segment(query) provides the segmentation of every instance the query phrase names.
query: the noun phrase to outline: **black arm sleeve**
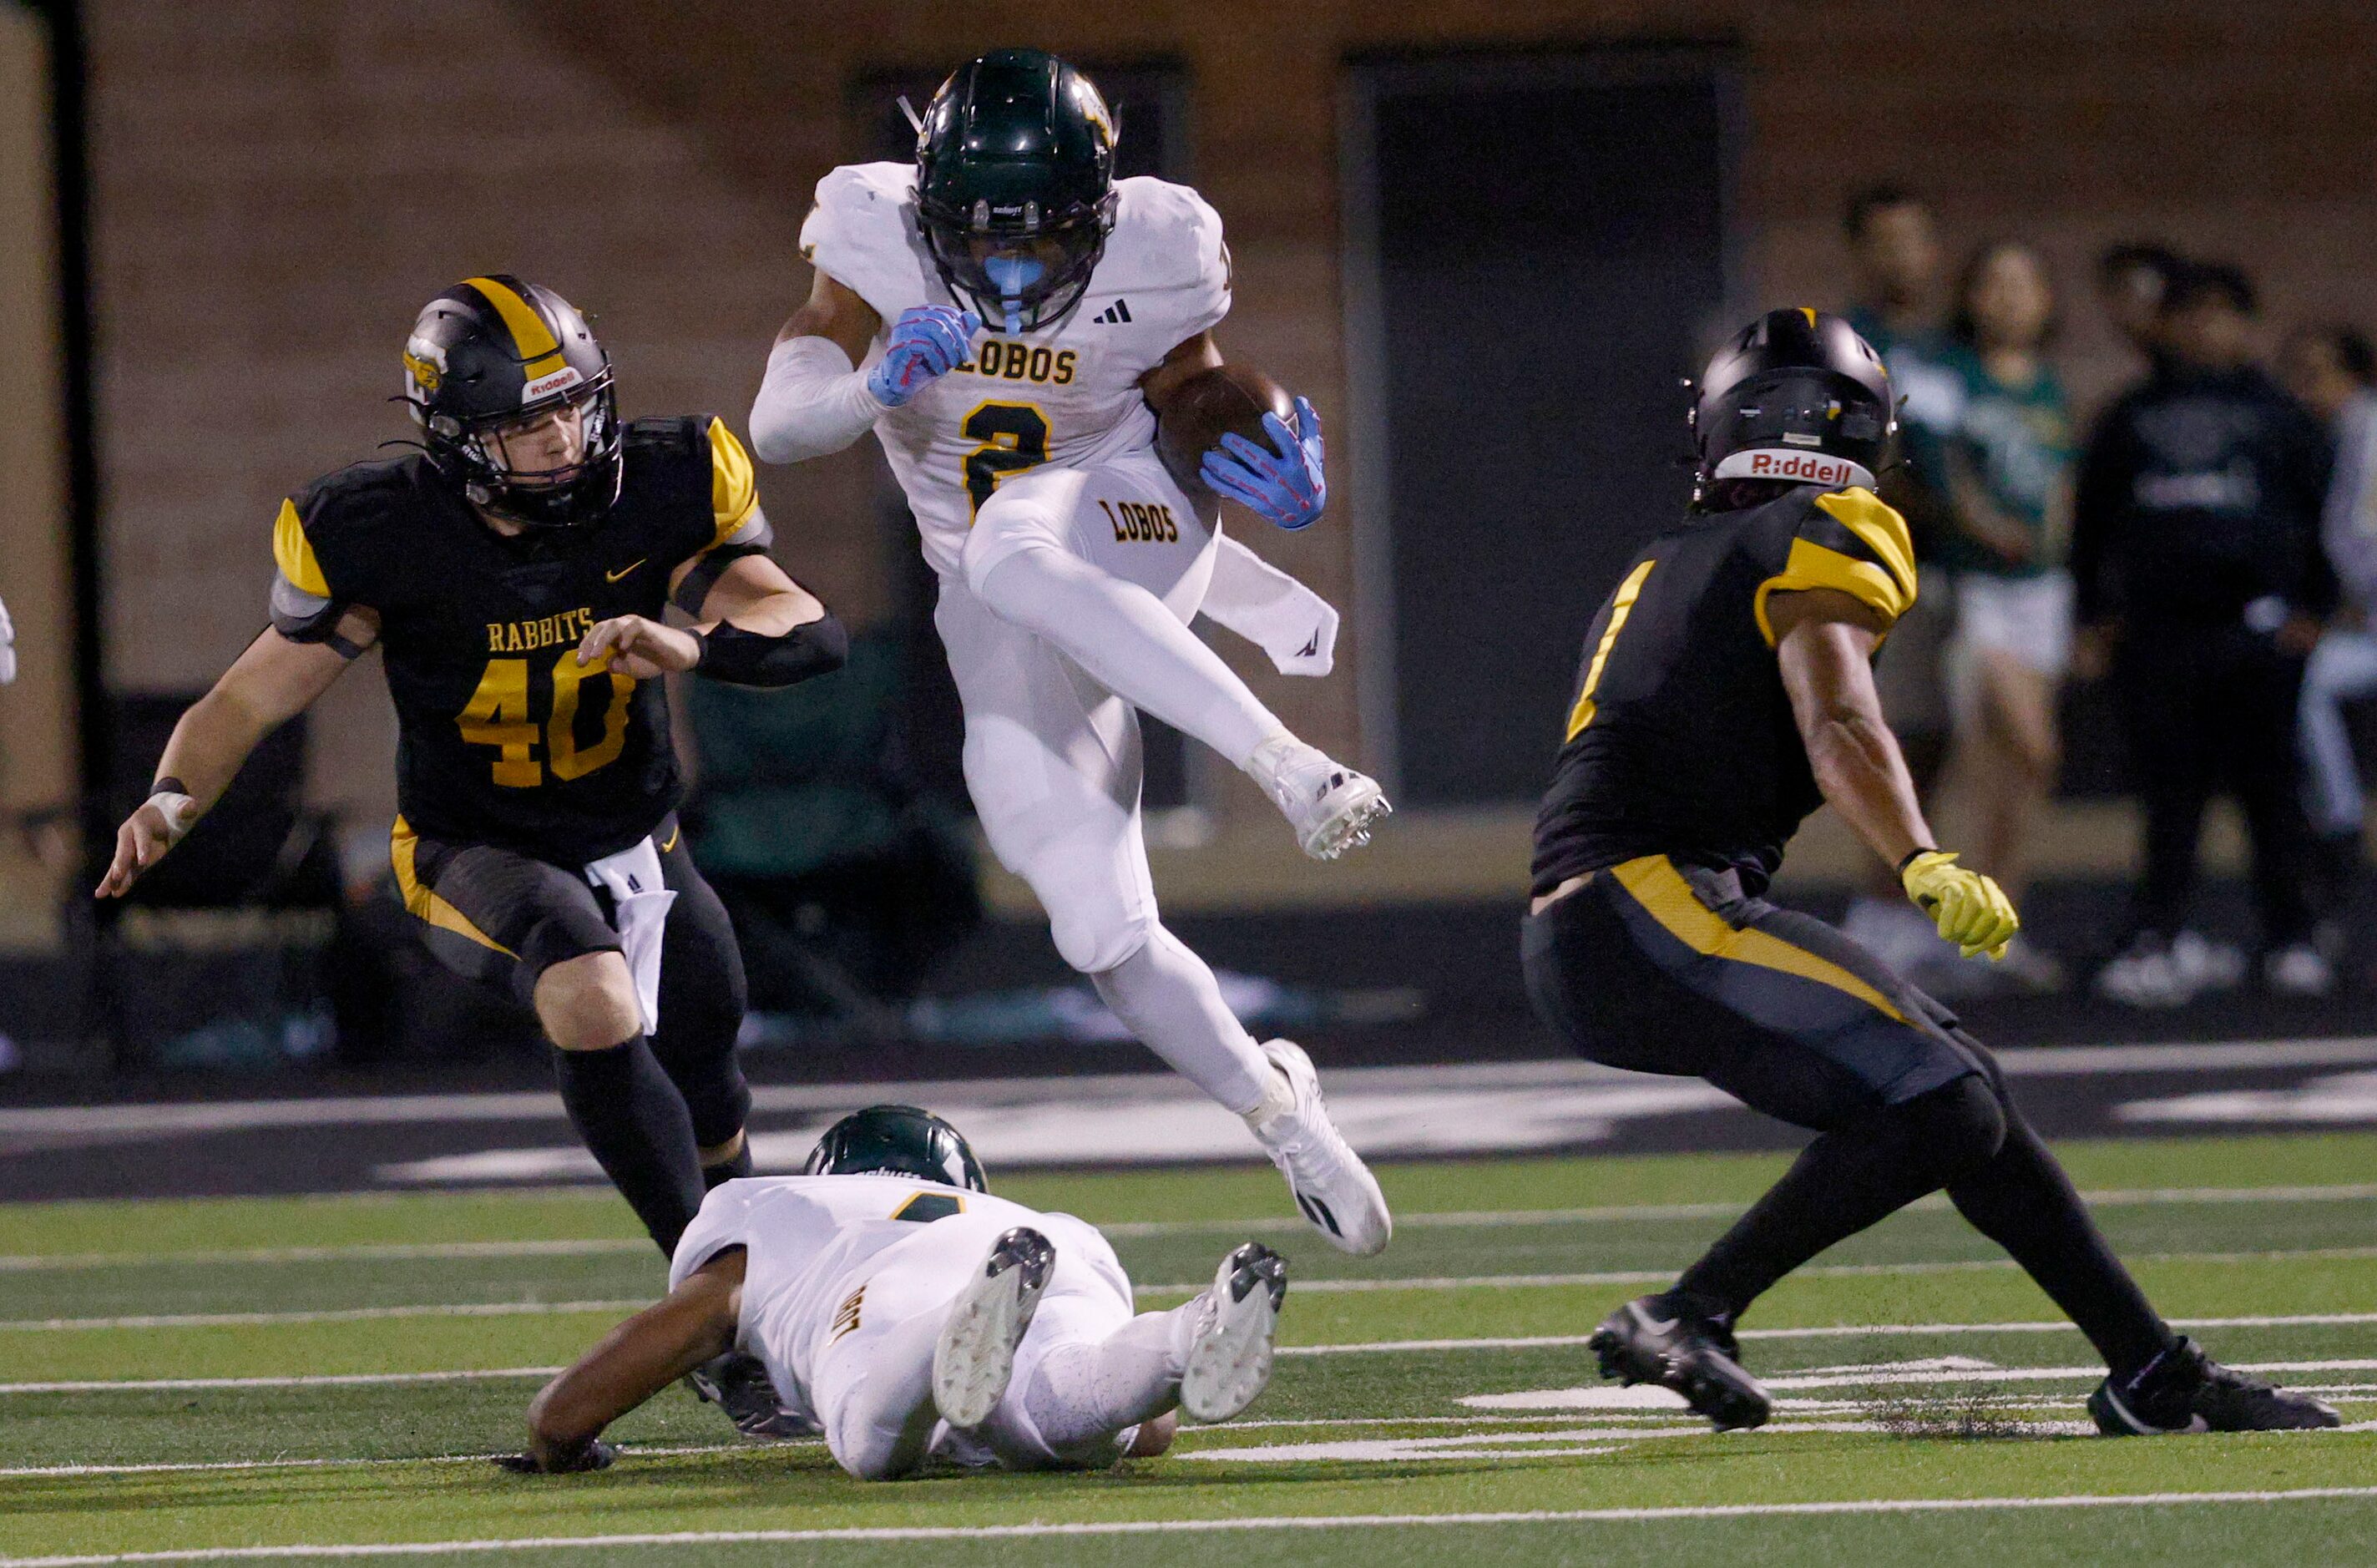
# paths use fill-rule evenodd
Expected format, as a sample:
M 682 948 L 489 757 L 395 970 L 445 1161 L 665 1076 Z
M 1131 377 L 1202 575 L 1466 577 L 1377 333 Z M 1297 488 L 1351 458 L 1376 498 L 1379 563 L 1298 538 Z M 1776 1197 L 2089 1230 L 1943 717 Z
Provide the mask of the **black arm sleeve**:
M 724 683 L 760 688 L 782 688 L 840 669 L 847 660 L 849 642 L 847 632 L 830 609 L 820 619 L 799 625 L 781 636 L 763 635 L 723 622 L 701 637 L 702 653 L 696 666 L 697 672 Z

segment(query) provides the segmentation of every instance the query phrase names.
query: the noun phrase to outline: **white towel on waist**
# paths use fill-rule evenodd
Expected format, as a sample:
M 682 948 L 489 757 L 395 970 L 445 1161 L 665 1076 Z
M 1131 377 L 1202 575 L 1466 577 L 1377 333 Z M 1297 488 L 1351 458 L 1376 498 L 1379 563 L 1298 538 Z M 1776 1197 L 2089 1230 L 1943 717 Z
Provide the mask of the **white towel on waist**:
M 659 992 L 665 917 L 678 894 L 665 888 L 658 851 L 649 835 L 635 845 L 588 865 L 585 871 L 591 884 L 608 889 L 615 904 L 614 921 L 637 991 L 646 1035 L 656 1031 L 659 1020 Z
M 1322 677 L 1331 672 L 1340 613 L 1320 595 L 1225 534 L 1219 541 L 1211 584 L 1200 612 L 1237 635 L 1261 647 L 1283 674 Z

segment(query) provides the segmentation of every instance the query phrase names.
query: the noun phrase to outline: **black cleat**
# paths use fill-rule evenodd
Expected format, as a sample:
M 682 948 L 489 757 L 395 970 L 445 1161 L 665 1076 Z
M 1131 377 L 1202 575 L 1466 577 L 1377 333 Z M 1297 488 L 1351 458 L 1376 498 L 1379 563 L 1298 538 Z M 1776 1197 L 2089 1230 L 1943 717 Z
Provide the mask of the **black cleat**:
M 1739 1365 L 1738 1346 L 1730 1330 L 1718 1323 L 1677 1311 L 1669 1317 L 1663 1298 L 1642 1297 L 1616 1311 L 1591 1336 L 1587 1347 L 1598 1355 L 1602 1375 L 1628 1384 L 1654 1383 L 1681 1394 L 1693 1411 L 1710 1419 L 1717 1430 L 1748 1430 L 1765 1424 L 1772 1412 L 1772 1399 L 1760 1382 Z
M 764 1441 L 782 1441 L 817 1435 L 821 1429 L 802 1415 L 784 1409 L 765 1369 L 757 1358 L 738 1350 L 714 1358 L 686 1376 L 685 1382 L 700 1399 L 721 1406 L 743 1436 Z
M 2085 1405 L 2101 1433 L 2111 1436 L 2164 1435 L 2192 1432 L 2317 1430 L 2340 1426 L 2340 1414 L 2325 1401 L 2279 1388 L 2211 1360 L 2200 1347 L 2183 1336 L 2168 1350 L 2119 1385 L 2109 1376 L 2089 1396 Z

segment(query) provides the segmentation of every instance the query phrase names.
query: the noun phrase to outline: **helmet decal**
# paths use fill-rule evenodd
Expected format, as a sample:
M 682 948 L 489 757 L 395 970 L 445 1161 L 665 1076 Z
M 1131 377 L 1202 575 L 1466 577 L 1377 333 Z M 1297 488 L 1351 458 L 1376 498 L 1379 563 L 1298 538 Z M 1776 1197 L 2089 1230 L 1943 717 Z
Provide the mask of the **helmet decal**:
M 1699 454 L 1695 500 L 1706 501 L 1711 484 L 1721 480 L 1871 487 L 1886 466 L 1896 428 L 1893 394 L 1885 366 L 1844 319 L 1804 305 L 1769 311 L 1746 326 L 1714 355 L 1693 387 L 1694 401 L 1687 419 Z
M 618 417 L 610 363 L 579 312 L 557 293 L 507 275 L 494 273 L 459 282 L 423 307 L 406 341 L 404 395 L 433 467 L 472 503 L 530 528 L 564 526 L 597 518 L 616 500 L 624 476 L 624 431 Z M 576 452 L 554 467 L 555 448 L 541 442 L 541 459 L 528 459 L 514 439 L 532 426 L 558 418 L 573 418 Z

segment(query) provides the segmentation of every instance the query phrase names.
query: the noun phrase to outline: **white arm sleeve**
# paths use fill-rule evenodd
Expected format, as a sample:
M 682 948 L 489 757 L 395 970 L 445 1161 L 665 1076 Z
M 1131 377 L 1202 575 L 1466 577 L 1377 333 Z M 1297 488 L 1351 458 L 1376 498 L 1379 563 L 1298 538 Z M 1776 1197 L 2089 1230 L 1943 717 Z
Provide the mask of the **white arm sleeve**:
M 777 464 L 793 463 L 842 450 L 866 433 L 885 411 L 842 349 L 826 338 L 804 334 L 777 343 L 770 354 L 766 375 L 747 422 L 754 453 L 762 461 Z
M 1211 583 L 1200 612 L 1223 627 L 1263 648 L 1283 675 L 1321 676 L 1331 672 L 1340 616 L 1334 607 L 1290 575 L 1269 564 L 1237 540 L 1225 534 L 1220 539 Z

